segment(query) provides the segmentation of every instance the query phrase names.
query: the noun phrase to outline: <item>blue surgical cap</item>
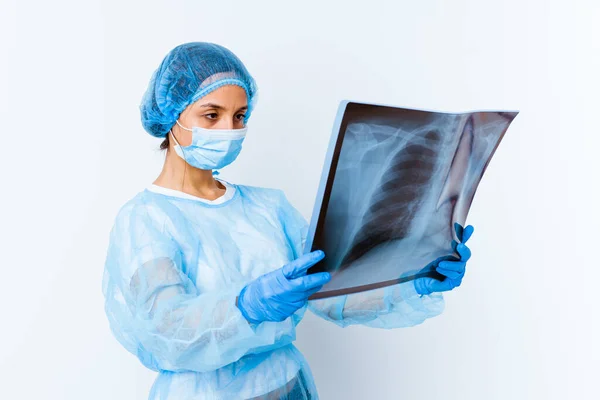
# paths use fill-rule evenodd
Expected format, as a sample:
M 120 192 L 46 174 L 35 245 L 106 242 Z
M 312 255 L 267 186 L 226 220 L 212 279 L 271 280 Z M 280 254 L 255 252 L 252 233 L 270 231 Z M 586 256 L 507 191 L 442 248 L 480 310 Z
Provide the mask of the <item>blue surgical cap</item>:
M 143 97 L 140 107 L 142 125 L 147 132 L 156 137 L 165 137 L 178 118 L 180 113 L 190 104 L 220 87 L 226 85 L 238 85 L 244 89 L 247 96 L 248 108 L 245 114 L 244 123 L 248 120 L 257 100 L 257 87 L 254 80 L 238 57 L 225 47 L 213 43 L 201 42 L 191 42 L 177 46 L 168 53 L 153 74 L 148 87 Z

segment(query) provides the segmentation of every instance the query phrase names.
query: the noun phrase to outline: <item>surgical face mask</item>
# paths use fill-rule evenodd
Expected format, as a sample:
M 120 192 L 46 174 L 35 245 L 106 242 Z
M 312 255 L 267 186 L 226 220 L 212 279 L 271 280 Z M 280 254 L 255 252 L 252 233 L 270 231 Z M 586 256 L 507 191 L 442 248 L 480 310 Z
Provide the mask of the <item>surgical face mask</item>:
M 182 126 L 177 120 L 176 122 L 181 128 L 192 132 L 192 143 L 187 146 L 181 146 L 177 141 L 171 131 L 170 132 L 175 142 L 174 148 L 176 153 L 189 164 L 196 168 L 207 170 L 223 168 L 231 163 L 236 159 L 240 152 L 242 147 L 242 143 L 246 135 L 247 127 L 240 129 L 208 129 L 195 126 L 190 129 Z

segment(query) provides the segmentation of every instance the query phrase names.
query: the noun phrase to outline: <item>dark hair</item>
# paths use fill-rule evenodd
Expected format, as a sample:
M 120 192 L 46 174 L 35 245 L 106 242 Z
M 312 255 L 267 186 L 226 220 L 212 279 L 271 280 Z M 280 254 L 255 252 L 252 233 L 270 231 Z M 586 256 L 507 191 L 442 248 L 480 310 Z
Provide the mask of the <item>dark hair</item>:
M 160 145 L 160 150 L 167 150 L 169 147 L 169 136 L 167 133 L 167 135 L 164 139 Z

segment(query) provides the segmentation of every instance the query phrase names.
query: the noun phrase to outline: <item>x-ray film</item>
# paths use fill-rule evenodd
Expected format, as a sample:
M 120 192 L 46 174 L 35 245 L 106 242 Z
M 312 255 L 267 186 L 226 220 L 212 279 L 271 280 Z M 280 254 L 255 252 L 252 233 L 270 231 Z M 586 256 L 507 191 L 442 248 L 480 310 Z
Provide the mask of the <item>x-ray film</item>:
M 454 246 L 460 241 L 465 221 L 477 187 L 497 147 L 518 111 L 479 111 L 460 113 L 446 113 L 346 101 L 342 101 L 335 121 L 312 217 L 304 252 L 320 249 L 325 252 L 325 259 L 309 269 L 309 273 L 329 271 L 333 279 L 309 299 L 322 298 L 363 291 L 395 284 L 426 276 L 443 279 L 434 269 L 441 260 L 459 260 Z

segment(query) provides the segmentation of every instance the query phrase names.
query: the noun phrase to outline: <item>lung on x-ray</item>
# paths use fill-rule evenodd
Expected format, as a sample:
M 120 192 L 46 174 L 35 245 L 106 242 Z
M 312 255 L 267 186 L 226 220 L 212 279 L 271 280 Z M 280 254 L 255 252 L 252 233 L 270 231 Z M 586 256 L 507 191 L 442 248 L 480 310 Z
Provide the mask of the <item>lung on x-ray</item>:
M 460 259 L 454 247 L 461 241 L 462 230 L 477 187 L 497 147 L 518 111 L 478 111 L 459 113 L 438 112 L 346 101 L 342 101 L 336 117 L 306 242 L 304 253 L 319 249 L 325 251 L 325 259 L 309 269 L 309 273 L 328 271 L 333 278 L 309 299 L 323 298 L 374 289 L 426 276 L 443 279 L 434 269 L 439 261 Z

